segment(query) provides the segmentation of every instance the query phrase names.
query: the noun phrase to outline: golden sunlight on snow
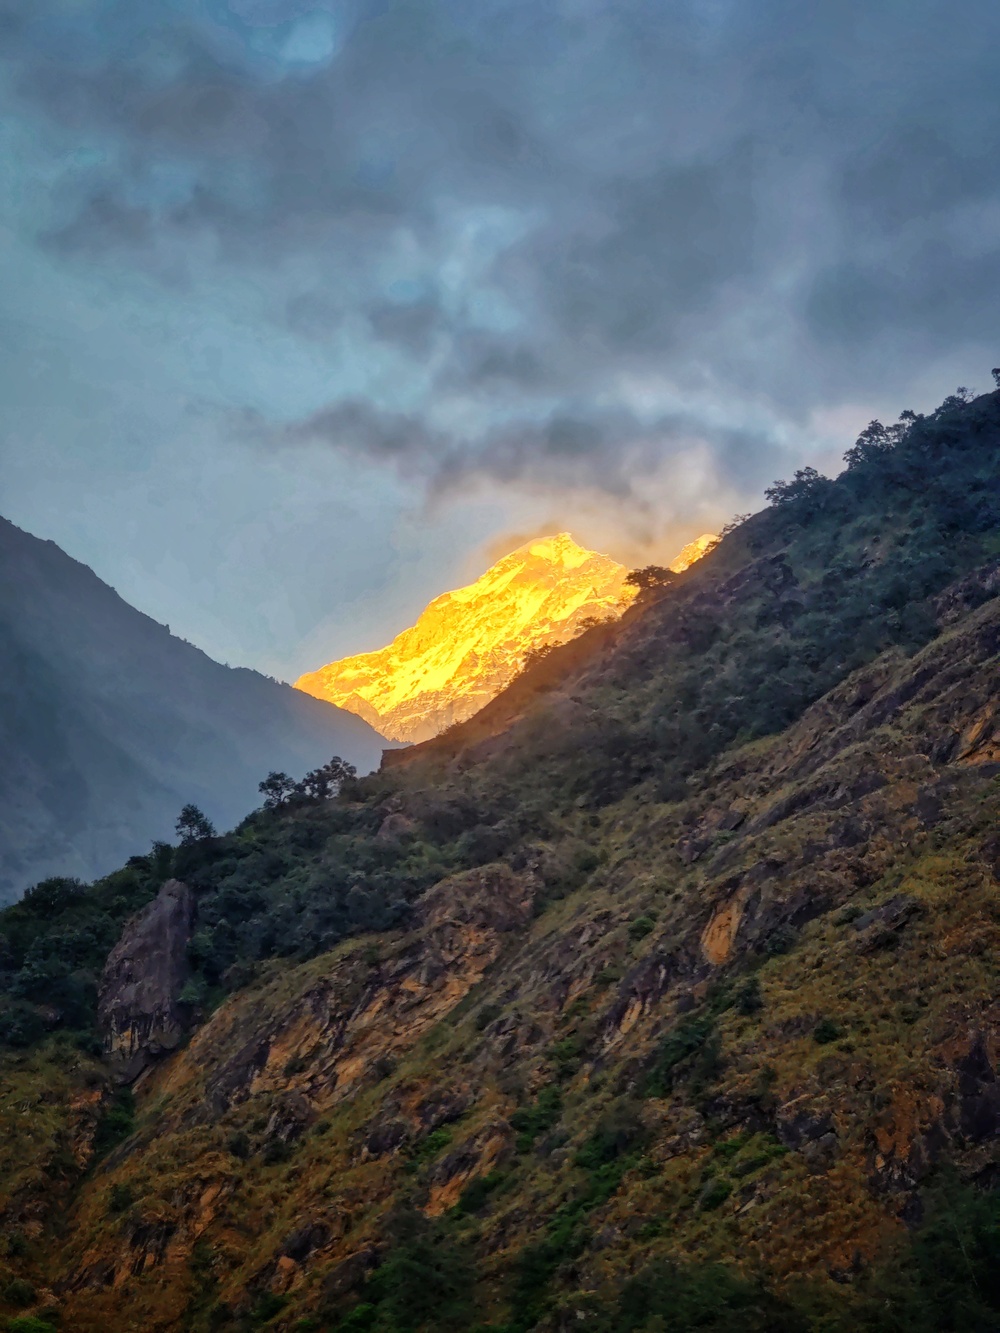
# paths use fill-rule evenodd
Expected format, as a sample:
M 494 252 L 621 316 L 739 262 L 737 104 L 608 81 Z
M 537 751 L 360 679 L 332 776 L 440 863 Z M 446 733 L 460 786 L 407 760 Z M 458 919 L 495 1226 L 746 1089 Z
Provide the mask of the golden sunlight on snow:
M 635 597 L 635 590 L 624 582 L 629 570 L 609 557 L 580 547 L 567 532 L 532 540 L 497 562 L 471 585 L 434 598 L 414 624 L 381 650 L 343 659 L 301 676 L 295 687 L 362 716 L 391 740 L 422 741 L 473 715 L 500 692 L 520 670 L 529 650 L 570 641 L 592 621 L 617 618 Z M 669 567 L 679 573 L 708 551 L 716 539 L 706 534 L 684 548 Z

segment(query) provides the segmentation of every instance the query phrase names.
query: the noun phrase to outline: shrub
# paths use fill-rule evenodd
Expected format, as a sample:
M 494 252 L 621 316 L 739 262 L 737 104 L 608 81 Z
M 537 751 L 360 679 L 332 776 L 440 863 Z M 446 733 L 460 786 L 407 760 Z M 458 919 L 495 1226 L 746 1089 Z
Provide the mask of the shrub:
M 339 1332 L 359 1333 L 376 1327 L 398 1333 L 415 1333 L 419 1329 L 434 1329 L 446 1333 L 464 1333 L 473 1326 L 472 1305 L 474 1274 L 471 1259 L 464 1245 L 445 1233 L 442 1222 L 430 1220 L 414 1210 L 405 1207 L 397 1211 L 390 1221 L 391 1248 L 382 1264 L 367 1281 L 363 1302 L 335 1325 Z
M 275 1317 L 284 1309 L 288 1302 L 288 1297 L 270 1292 L 266 1292 L 259 1299 L 253 1309 L 251 1319 L 256 1323 L 266 1323 Z
M 413 1163 L 420 1164 L 431 1160 L 440 1154 L 451 1141 L 453 1132 L 448 1126 L 440 1126 L 419 1140 L 408 1145 L 404 1150 L 405 1156 Z
M 824 1017 L 818 1021 L 813 1030 L 813 1038 L 816 1043 L 822 1045 L 831 1043 L 841 1037 L 841 1028 L 829 1018 Z
M 455 1210 L 460 1214 L 472 1214 L 481 1210 L 491 1196 L 508 1178 L 504 1172 L 494 1171 L 486 1175 L 474 1178 L 463 1190 L 455 1206 Z
M 119 1215 L 127 1211 L 135 1201 L 135 1194 L 129 1185 L 117 1181 L 111 1187 L 108 1193 L 107 1206 L 108 1213 L 112 1215 Z
M 668 1311 L 670 1333 L 731 1333 L 737 1329 L 742 1333 L 807 1333 L 811 1324 L 779 1297 L 768 1291 L 761 1282 L 749 1280 L 720 1265 L 683 1265 L 660 1260 L 626 1282 L 617 1299 L 610 1302 L 588 1327 L 596 1333 L 640 1333 L 653 1329 Z
M 518 1134 L 516 1145 L 518 1153 L 529 1151 L 538 1136 L 554 1127 L 558 1122 L 562 1113 L 561 1093 L 557 1087 L 551 1086 L 542 1090 L 532 1106 L 518 1109 L 512 1114 L 510 1122 L 512 1127 Z
M 6 1257 L 11 1258 L 24 1257 L 28 1251 L 28 1242 L 24 1232 L 16 1228 L 7 1232 L 3 1238 L 3 1246 Z
M 702 1211 L 711 1211 L 717 1208 L 729 1198 L 732 1188 L 731 1184 L 727 1181 L 719 1179 L 710 1182 L 702 1194 L 699 1202 Z
M 289 1143 L 279 1137 L 275 1136 L 267 1140 L 262 1153 L 262 1160 L 264 1164 L 269 1166 L 282 1164 L 290 1161 L 293 1155 L 293 1148 Z
M 696 1053 L 704 1051 L 714 1037 L 714 1019 L 708 1014 L 686 1015 L 666 1037 L 661 1044 L 646 1080 L 645 1091 L 647 1096 L 659 1097 L 664 1096 L 672 1089 L 676 1071 Z
M 767 956 L 777 956 L 787 953 L 792 949 L 796 941 L 796 933 L 792 928 L 786 925 L 778 925 L 770 934 L 764 942 L 763 951 Z
M 248 1135 L 242 1131 L 237 1131 L 230 1135 L 227 1141 L 227 1150 L 239 1160 L 246 1161 L 250 1156 L 253 1149 Z
M 101 1157 L 129 1137 L 135 1128 L 135 1098 L 130 1088 L 123 1088 L 118 1090 L 104 1108 L 95 1133 L 93 1149 L 95 1157 Z
M 6 1284 L 3 1290 L 4 1299 L 10 1304 L 19 1307 L 25 1307 L 34 1303 L 36 1299 L 36 1291 L 32 1283 L 22 1278 L 14 1278 Z
M 475 1023 L 477 1030 L 482 1031 L 486 1028 L 499 1017 L 502 1011 L 500 1007 L 494 1004 L 483 1004 L 476 1014 Z
M 633 920 L 628 927 L 628 934 L 633 941 L 638 941 L 649 935 L 655 927 L 655 923 L 652 918 L 647 915 L 643 915 Z
M 763 998 L 758 977 L 749 977 L 737 991 L 734 998 L 734 1006 L 741 1015 L 748 1016 L 758 1013 L 763 1007 Z
M 556 1078 L 560 1081 L 564 1081 L 572 1077 L 580 1067 L 585 1047 L 585 1042 L 582 1035 L 574 1033 L 553 1044 L 549 1049 L 549 1058 L 554 1062 Z

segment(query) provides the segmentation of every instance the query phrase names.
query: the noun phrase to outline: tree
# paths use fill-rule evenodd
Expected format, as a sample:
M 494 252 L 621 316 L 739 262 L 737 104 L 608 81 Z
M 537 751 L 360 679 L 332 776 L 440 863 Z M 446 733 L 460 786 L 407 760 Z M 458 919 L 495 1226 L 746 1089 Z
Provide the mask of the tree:
M 531 670 L 555 651 L 556 645 L 552 644 L 541 644 L 530 648 L 525 651 L 518 674 L 522 675 Z
M 636 588 L 642 594 L 668 587 L 675 579 L 675 574 L 669 569 L 655 565 L 648 566 L 630 571 L 626 576 L 624 582 L 628 585 Z
M 175 824 L 175 830 L 183 846 L 189 846 L 216 836 L 216 830 L 205 814 L 194 804 L 189 803 L 184 806 Z
M 1000 389 L 1000 367 L 992 369 L 991 374 L 994 380 L 997 389 Z
M 770 487 L 765 489 L 765 496 L 773 507 L 791 504 L 801 500 L 816 498 L 820 493 L 832 484 L 829 479 L 821 474 L 813 467 L 806 467 L 795 472 L 791 481 L 777 480 Z
M 339 757 L 335 755 L 328 763 L 307 774 L 294 788 L 295 793 L 308 799 L 319 801 L 328 799 L 337 794 L 345 781 L 356 777 L 356 768 Z
M 259 783 L 258 789 L 263 797 L 263 804 L 265 809 L 274 809 L 287 803 L 296 791 L 296 783 L 289 775 L 280 771 L 271 771 L 264 780 Z
M 738 513 L 721 528 L 719 535 L 720 541 L 743 525 L 748 520 L 753 516 L 748 512 L 746 513 Z
M 896 442 L 893 432 L 877 420 L 873 420 L 859 435 L 854 445 L 844 453 L 844 460 L 850 469 L 879 457 L 890 451 Z

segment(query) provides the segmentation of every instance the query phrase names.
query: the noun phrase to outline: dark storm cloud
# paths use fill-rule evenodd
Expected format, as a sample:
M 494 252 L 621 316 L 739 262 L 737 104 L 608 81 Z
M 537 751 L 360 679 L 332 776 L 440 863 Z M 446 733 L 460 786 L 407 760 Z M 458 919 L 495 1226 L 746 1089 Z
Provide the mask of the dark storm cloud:
M 366 400 L 348 399 L 294 423 L 276 426 L 255 413 L 243 413 L 231 424 L 240 435 L 268 448 L 320 442 L 342 452 L 390 465 L 404 476 L 415 474 L 429 478 L 436 491 L 446 491 L 479 474 L 504 482 L 526 479 L 541 484 L 565 483 L 568 474 L 576 484 L 594 487 L 641 504 L 641 497 L 633 484 L 635 470 L 650 466 L 672 447 L 690 447 L 693 440 L 707 445 L 728 460 L 737 475 L 747 458 L 771 454 L 774 444 L 765 435 L 747 430 L 706 426 L 699 418 L 675 412 L 646 422 L 626 410 L 564 407 L 540 418 L 516 418 L 490 427 L 477 436 L 429 426 L 418 414 L 382 410 Z
M 332 336 L 348 320 L 425 387 L 423 402 L 400 413 L 345 387 L 329 407 L 271 435 L 319 438 L 439 479 L 481 470 L 502 478 L 545 473 L 619 489 L 682 441 L 699 440 L 750 488 L 769 478 L 774 451 L 767 432 L 723 430 L 705 403 L 754 402 L 779 431 L 867 392 L 906 393 L 928 360 L 961 346 L 989 358 L 1000 293 L 1000 104 L 995 75 L 1000 9 L 990 2 L 820 0 L 807 6 L 787 0 L 405 0 L 401 3 L 222 0 L 62 7 L 42 0 L 29 19 L 9 4 L 0 14 L 18 95 L 53 128 L 105 150 L 69 172 L 45 238 L 64 255 L 117 251 L 153 265 L 158 247 L 208 234 L 224 262 L 263 272 L 302 255 L 314 261 L 313 287 L 289 293 L 282 306 L 289 329 L 312 341 Z M 476 424 L 442 433 L 433 413 L 450 402 Z M 661 394 L 640 411 L 621 387 L 631 377 Z

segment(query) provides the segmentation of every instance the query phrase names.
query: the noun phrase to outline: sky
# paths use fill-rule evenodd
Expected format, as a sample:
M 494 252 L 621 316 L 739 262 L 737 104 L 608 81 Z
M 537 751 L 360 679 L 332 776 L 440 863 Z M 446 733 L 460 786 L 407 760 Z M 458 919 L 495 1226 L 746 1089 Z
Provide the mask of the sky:
M 688 540 L 762 504 L 763 487 L 808 463 L 830 472 L 870 418 L 930 409 L 960 384 L 984 390 L 1000 357 L 1000 6 L 987 0 L 322 0 L 0 0 L 0 513 L 87 562 L 129 601 L 220 659 L 288 678 L 333 658 L 382 646 L 438 592 L 477 576 L 495 556 L 540 532 L 562 530 L 631 564 L 668 559 Z

